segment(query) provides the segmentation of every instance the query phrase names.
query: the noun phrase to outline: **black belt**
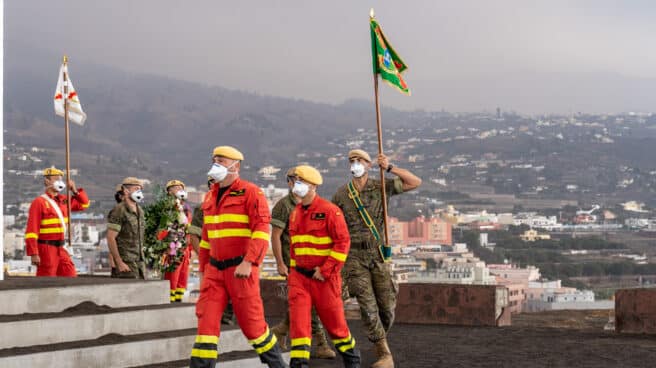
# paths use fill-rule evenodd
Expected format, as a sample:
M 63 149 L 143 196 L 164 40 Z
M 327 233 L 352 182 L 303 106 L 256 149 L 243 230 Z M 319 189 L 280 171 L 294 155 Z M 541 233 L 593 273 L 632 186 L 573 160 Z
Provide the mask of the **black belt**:
M 243 260 L 244 258 L 243 256 L 239 256 L 237 257 L 220 261 L 210 257 L 209 263 L 213 266 L 220 270 L 224 270 L 231 267 L 239 265 Z
M 375 249 L 377 246 L 378 245 L 373 242 L 369 241 L 366 241 L 362 242 L 352 242 L 350 246 L 351 248 L 358 249 Z
M 314 274 L 315 274 L 315 270 L 311 269 L 307 269 L 295 266 L 294 268 L 296 271 L 297 272 L 309 278 L 313 278 Z
M 65 245 L 65 241 L 61 240 L 38 240 L 38 243 L 43 244 L 45 244 L 60 247 Z

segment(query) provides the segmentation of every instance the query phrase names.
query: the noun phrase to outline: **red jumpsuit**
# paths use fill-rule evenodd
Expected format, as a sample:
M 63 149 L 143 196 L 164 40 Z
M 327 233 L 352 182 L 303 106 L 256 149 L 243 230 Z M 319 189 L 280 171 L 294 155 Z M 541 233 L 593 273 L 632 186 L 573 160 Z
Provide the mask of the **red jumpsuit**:
M 343 215 L 338 207 L 317 195 L 307 207 L 299 203 L 290 216 L 289 229 L 291 240 L 290 259 L 291 270 L 288 280 L 288 293 L 290 318 L 291 358 L 290 367 L 307 367 L 309 363 L 311 340 L 311 310 L 313 306 L 343 359 L 345 367 L 359 367 L 360 359 L 359 351 L 355 347 L 355 341 L 351 336 L 344 314 L 341 292 L 342 281 L 340 272 L 343 266 L 350 248 L 350 238 L 348 229 Z M 311 278 L 318 266 L 325 281 L 321 281 Z
M 266 253 L 270 237 L 269 230 L 270 214 L 264 194 L 255 184 L 237 178 L 219 199 L 219 184 L 214 184 L 201 207 L 204 214 L 199 259 L 199 269 L 203 274 L 199 298 L 196 307 L 196 314 L 198 318 L 198 330 L 196 340 L 191 355 L 190 368 L 214 367 L 218 354 L 217 347 L 220 332 L 220 321 L 229 299 L 232 303 L 233 309 L 243 333 L 259 355 L 262 362 L 272 367 L 285 367 L 274 333 L 270 332 L 265 320 L 259 282 L 259 267 Z M 243 260 L 252 262 L 252 269 L 249 278 L 238 278 L 234 275 L 236 266 Z
M 170 281 L 170 302 L 182 302 L 182 299 L 186 290 L 189 272 L 189 266 L 191 254 L 192 245 L 188 233 L 186 237 L 188 245 L 184 252 L 184 254 L 180 264 L 174 271 L 165 273 L 164 278 Z M 185 214 L 189 224 L 191 221 L 191 211 L 185 203 Z
M 47 200 L 39 196 L 31 204 L 29 211 L 25 235 L 26 252 L 28 256 L 39 255 L 40 263 L 37 267 L 37 276 L 55 276 L 76 277 L 75 267 L 68 253 L 63 247 L 65 230 L 56 211 Z M 71 196 L 71 211 L 82 211 L 89 207 L 89 200 L 84 190 L 79 187 L 77 195 Z M 67 197 L 61 194 L 57 194 L 49 197 L 58 204 L 65 222 L 69 221 L 66 201 Z

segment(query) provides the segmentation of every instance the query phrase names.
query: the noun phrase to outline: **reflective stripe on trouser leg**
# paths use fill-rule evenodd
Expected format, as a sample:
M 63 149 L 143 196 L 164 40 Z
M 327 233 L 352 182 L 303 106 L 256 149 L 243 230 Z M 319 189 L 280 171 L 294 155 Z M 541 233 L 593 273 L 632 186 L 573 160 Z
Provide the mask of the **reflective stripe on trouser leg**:
M 277 339 L 274 334 L 270 332 L 269 328 L 267 327 L 264 334 L 255 339 L 249 340 L 249 342 L 259 356 L 262 363 L 266 364 L 270 367 L 278 367 L 282 368 L 286 366 L 282 358 L 281 351 L 277 343 Z
M 310 357 L 311 337 L 301 337 L 299 338 L 294 338 L 291 340 L 290 361 L 290 367 L 308 367 Z
M 349 333 L 348 337 L 341 339 L 333 339 L 333 342 L 337 351 L 341 354 L 346 368 L 352 364 L 356 363 L 360 363 L 360 354 L 359 350 L 355 348 L 355 340 Z
M 218 352 L 217 348 L 218 342 L 218 337 L 209 335 L 197 335 L 191 353 L 190 368 L 214 368 L 218 357 Z
M 177 288 L 175 291 L 175 301 L 177 302 L 181 302 L 185 292 L 186 291 L 185 288 Z
M 175 302 L 176 300 L 176 291 L 174 290 L 170 290 L 170 302 Z

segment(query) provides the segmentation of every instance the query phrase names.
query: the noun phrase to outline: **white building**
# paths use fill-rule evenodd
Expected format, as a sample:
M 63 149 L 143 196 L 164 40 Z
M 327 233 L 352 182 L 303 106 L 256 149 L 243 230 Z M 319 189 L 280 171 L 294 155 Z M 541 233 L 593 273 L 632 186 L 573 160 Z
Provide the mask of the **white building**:
M 490 275 L 489 271 L 484 262 L 475 257 L 470 257 L 453 256 L 442 259 L 437 269 L 424 272 L 418 272 L 409 280 L 413 282 L 436 283 L 460 284 L 475 285 L 492 285 L 496 284 L 496 280 L 494 276 Z
M 543 228 L 549 230 L 557 229 L 562 228 L 562 224 L 557 222 L 557 216 L 546 216 L 538 215 L 535 213 L 520 213 L 513 217 L 513 224 L 516 226 L 522 225 L 522 224 L 530 226 L 532 228 Z
M 566 287 L 562 287 L 560 279 L 555 281 L 535 281 L 529 282 L 529 288 L 527 291 L 527 298 L 524 312 L 535 312 L 553 310 L 578 310 L 601 309 L 614 309 L 614 301 L 608 300 L 595 301 L 594 293 L 590 290 L 578 290 L 574 288 Z

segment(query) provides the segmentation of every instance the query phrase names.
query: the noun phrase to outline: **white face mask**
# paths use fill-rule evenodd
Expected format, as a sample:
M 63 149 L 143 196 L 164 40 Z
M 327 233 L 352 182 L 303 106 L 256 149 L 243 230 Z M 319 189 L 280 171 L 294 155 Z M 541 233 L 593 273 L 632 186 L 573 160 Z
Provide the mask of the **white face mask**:
M 306 196 L 308 194 L 309 190 L 309 185 L 305 183 L 298 181 L 296 181 L 292 189 L 292 193 L 302 198 Z
M 63 191 L 66 187 L 66 186 L 63 180 L 57 180 L 52 184 L 52 188 L 58 192 L 59 192 Z
M 361 163 L 356 161 L 351 164 L 351 171 L 352 175 L 356 178 L 360 178 L 364 175 L 366 171 L 365 166 Z
M 184 190 L 178 190 L 175 195 L 178 199 L 182 200 L 186 200 L 187 196 L 187 192 Z
M 211 168 L 208 172 L 207 175 L 211 177 L 216 181 L 214 182 L 219 182 L 225 179 L 229 172 L 228 169 L 233 167 L 236 162 L 235 162 L 228 167 L 226 167 L 218 163 L 214 163 Z
M 130 195 L 131 199 L 137 203 L 141 203 L 143 201 L 144 197 L 142 190 L 138 190 L 136 191 L 131 193 Z

